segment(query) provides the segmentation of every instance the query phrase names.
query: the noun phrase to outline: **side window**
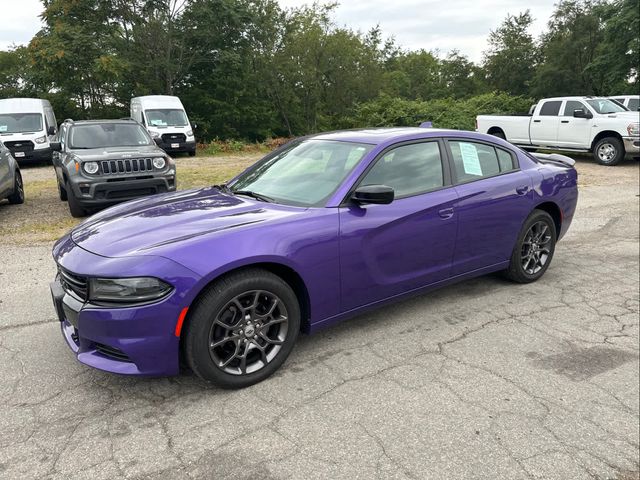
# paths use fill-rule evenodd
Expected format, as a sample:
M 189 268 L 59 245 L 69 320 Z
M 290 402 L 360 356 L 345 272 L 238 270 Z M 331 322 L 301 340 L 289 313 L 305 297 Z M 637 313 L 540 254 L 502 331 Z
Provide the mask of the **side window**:
M 574 110 L 583 109 L 586 113 L 588 110 L 586 107 L 582 102 L 573 100 L 568 100 L 570 101 L 567 101 L 564 109 L 563 116 L 571 116 L 572 118 Z
M 640 103 L 640 99 L 636 98 L 630 98 L 628 103 L 627 108 L 632 111 L 638 111 L 639 109 Z
M 490 145 L 472 142 L 458 141 L 449 141 L 449 145 L 452 153 L 456 178 L 459 183 L 470 181 L 492 176 L 516 169 L 513 156 L 506 151 L 501 149 L 497 149 Z
M 377 160 L 375 165 L 366 175 L 359 185 L 385 185 L 394 188 L 396 198 L 400 198 L 427 192 L 444 185 L 442 158 L 438 142 L 433 141 L 422 143 L 400 146 L 392 150 Z
M 558 116 L 562 102 L 560 101 L 546 101 L 542 106 L 540 112 L 540 116 Z

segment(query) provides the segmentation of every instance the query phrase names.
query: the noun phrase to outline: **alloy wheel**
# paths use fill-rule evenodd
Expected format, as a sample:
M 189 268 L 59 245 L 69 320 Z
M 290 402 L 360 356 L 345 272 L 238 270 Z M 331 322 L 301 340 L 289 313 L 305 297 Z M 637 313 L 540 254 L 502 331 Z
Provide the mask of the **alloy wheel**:
M 288 314 L 284 303 L 273 293 L 262 290 L 254 290 L 237 295 L 221 309 L 211 327 L 209 338 L 209 353 L 215 365 L 226 373 L 237 375 L 249 374 L 260 370 L 273 360 L 281 349 L 288 333 Z
M 529 275 L 534 275 L 544 268 L 549 258 L 551 251 L 552 234 L 550 229 L 546 222 L 540 221 L 533 224 L 527 232 L 522 243 L 521 258 L 521 264 L 524 271 Z

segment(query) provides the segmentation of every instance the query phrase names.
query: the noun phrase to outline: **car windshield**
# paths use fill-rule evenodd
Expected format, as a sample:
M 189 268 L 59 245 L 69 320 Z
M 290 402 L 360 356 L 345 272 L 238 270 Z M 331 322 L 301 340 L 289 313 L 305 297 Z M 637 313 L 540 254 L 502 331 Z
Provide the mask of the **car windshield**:
M 138 124 L 132 123 L 98 123 L 96 124 L 75 125 L 71 128 L 69 144 L 72 149 L 86 149 L 110 147 L 133 146 L 151 145 L 153 142 L 145 129 Z
M 185 112 L 180 109 L 153 109 L 145 111 L 147 120 L 149 126 L 163 127 L 170 126 L 188 126 L 188 121 Z
M 598 114 L 605 114 L 623 112 L 628 110 L 625 107 L 615 102 L 608 99 L 594 99 L 586 101 Z
M 231 186 L 231 192 L 248 192 L 254 197 L 285 204 L 310 207 L 323 205 L 331 194 L 336 190 L 359 161 L 372 149 L 374 145 L 339 141 L 317 140 L 312 139 L 296 143 L 282 151 L 266 157 L 249 170 L 240 175 Z
M 39 132 L 43 130 L 43 126 L 42 114 L 38 113 L 12 113 L 8 114 L 0 114 L 0 134 Z

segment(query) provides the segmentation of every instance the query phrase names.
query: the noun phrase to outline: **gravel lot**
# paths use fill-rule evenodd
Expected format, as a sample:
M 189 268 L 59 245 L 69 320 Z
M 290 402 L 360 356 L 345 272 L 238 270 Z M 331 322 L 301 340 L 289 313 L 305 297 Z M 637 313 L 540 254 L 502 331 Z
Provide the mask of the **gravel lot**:
M 578 162 L 581 198 L 573 227 L 558 247 L 551 268 L 537 284 L 520 286 L 507 283 L 497 276 L 482 277 L 367 314 L 310 337 L 302 337 L 289 360 L 274 378 L 243 391 L 224 391 L 205 385 L 188 373 L 175 378 L 135 379 L 98 372 L 77 363 L 61 337 L 47 288 L 54 273 L 50 241 L 31 243 L 33 236 L 12 233 L 23 229 L 27 211 L 58 222 L 70 218 L 63 204 L 51 200 L 48 186 L 35 203 L 16 208 L 0 203 L 0 229 L 4 241 L 0 256 L 0 398 L 0 478 L 252 478 L 271 479 L 380 478 L 637 479 L 639 467 L 639 205 L 638 162 L 633 160 L 614 168 L 601 167 L 586 159 Z M 23 170 L 27 186 L 50 181 L 52 170 L 44 167 Z M 247 164 L 251 159 L 184 160 L 205 169 L 216 162 Z

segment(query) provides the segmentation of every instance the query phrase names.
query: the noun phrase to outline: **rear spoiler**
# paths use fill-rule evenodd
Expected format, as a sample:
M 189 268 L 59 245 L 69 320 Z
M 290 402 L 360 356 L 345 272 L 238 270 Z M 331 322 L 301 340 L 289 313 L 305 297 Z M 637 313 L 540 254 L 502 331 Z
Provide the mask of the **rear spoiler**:
M 559 164 L 566 167 L 574 167 L 576 162 L 571 158 L 563 155 L 557 154 L 549 154 L 533 153 L 532 155 L 542 163 L 550 163 Z

